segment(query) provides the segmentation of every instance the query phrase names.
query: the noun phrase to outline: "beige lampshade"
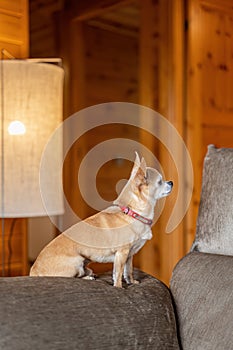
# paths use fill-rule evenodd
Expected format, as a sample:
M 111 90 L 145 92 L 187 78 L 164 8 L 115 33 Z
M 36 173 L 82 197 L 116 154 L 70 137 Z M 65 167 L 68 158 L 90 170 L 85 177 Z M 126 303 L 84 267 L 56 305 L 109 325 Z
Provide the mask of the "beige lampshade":
M 58 215 L 63 213 L 63 197 L 61 185 L 62 153 L 62 135 L 58 138 L 54 147 L 53 154 L 46 166 L 46 176 L 43 176 L 44 187 L 48 189 L 51 204 L 49 208 L 45 208 L 41 195 L 40 182 L 40 164 L 43 151 L 56 127 L 62 122 L 63 89 L 63 69 L 57 65 L 49 63 L 40 63 L 28 60 L 5 60 L 0 62 L 1 69 L 0 74 L 1 83 L 0 92 L 0 112 L 2 116 L 2 134 L 3 140 L 0 153 L 1 173 L 0 184 L 2 209 L 0 214 L 7 218 L 26 217 L 50 215 Z

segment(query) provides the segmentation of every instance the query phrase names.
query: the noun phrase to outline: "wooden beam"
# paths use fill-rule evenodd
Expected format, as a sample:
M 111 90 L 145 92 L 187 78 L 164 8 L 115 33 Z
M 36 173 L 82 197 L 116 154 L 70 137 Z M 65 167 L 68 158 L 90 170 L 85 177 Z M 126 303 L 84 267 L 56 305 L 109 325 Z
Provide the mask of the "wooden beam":
M 140 105 L 151 108 L 156 111 L 158 107 L 158 59 L 159 42 L 158 35 L 158 4 L 152 0 L 144 0 L 141 4 L 140 19 L 139 44 L 139 101 Z M 142 250 L 139 254 L 139 264 L 141 269 L 152 275 L 157 275 L 158 271 L 158 259 L 156 259 L 157 250 L 156 243 L 157 238 L 156 238 L 155 233 L 152 239 Z M 148 119 L 147 115 L 143 115 L 143 109 L 140 116 L 141 119 L 140 142 L 142 144 L 154 154 L 158 157 L 158 143 L 154 136 L 145 131 L 143 127 L 146 121 L 148 127 L 152 130 L 154 129 L 153 121 Z M 155 226 L 152 230 L 155 231 Z M 156 231 L 158 228 L 156 224 Z
M 141 5 L 140 48 L 140 75 L 140 104 L 151 108 L 161 113 L 176 129 L 183 137 L 184 103 L 184 17 L 183 0 L 162 0 L 155 2 L 152 0 L 145 0 Z M 171 234 L 166 234 L 166 227 L 177 197 L 178 186 L 184 186 L 181 168 L 181 176 L 177 174 L 176 165 L 168 151 L 163 144 L 141 130 L 140 135 L 140 142 L 157 155 L 164 171 L 166 178 L 174 181 L 175 186 L 172 195 L 167 198 L 163 214 L 156 225 L 153 240 L 146 245 L 140 254 L 140 268 L 153 275 L 155 275 L 168 284 L 171 277 L 172 270 L 177 262 L 185 254 L 184 245 L 184 223 L 180 224 Z M 176 158 L 182 159 L 182 152 L 166 129 L 161 131 L 160 137 L 164 139 L 168 138 L 173 151 L 177 153 Z M 183 201 L 179 206 L 179 212 L 183 208 Z
M 97 0 L 92 0 L 78 1 L 74 0 L 72 1 L 71 1 L 69 6 L 68 11 L 70 11 L 70 18 L 73 20 L 88 20 L 88 19 L 96 17 L 106 12 L 107 11 L 112 10 L 126 4 L 134 2 L 136 0 L 101 0 L 95 1 Z
M 188 23 L 187 40 L 187 111 L 186 115 L 187 135 L 186 141 L 192 160 L 194 175 L 194 187 L 193 196 L 187 216 L 186 243 L 186 252 L 190 249 L 195 236 L 196 226 L 196 221 L 198 213 L 201 189 L 202 151 L 202 129 L 201 125 L 202 113 L 202 98 L 201 94 L 202 80 L 202 69 L 199 69 L 202 53 L 205 48 L 201 46 L 203 41 L 198 38 L 202 38 L 201 25 L 200 26 L 201 12 L 200 1 L 189 0 L 187 8 Z
M 109 23 L 103 21 L 101 17 L 101 20 L 97 19 L 90 20 L 88 23 L 89 26 L 107 31 L 113 33 L 115 33 L 129 37 L 137 38 L 138 36 L 138 30 L 127 27 L 119 27 L 112 23 L 113 24 Z
M 70 20 L 67 14 L 61 14 L 61 19 L 57 18 L 60 24 L 60 55 L 63 60 L 63 65 L 65 70 L 64 107 L 64 112 L 65 118 L 81 110 L 87 106 L 86 95 L 86 79 L 85 58 L 84 27 L 84 23 Z M 79 217 L 84 218 L 87 216 L 87 209 L 86 204 L 82 202 L 82 197 L 78 188 L 76 176 L 74 176 L 75 171 L 79 168 L 82 155 L 85 154 L 86 145 L 84 137 L 81 141 L 74 144 L 70 149 L 64 163 L 63 172 L 65 193 L 68 201 L 72 209 L 77 213 Z M 71 129 L 64 136 L 64 142 L 69 142 Z M 66 216 L 67 221 L 63 222 L 65 228 L 74 218 Z M 69 170 L 73 168 L 73 172 Z
M 160 68 L 159 91 L 160 96 L 159 100 L 160 104 L 159 112 L 175 127 L 182 137 L 184 136 L 183 126 L 184 114 L 184 8 L 184 4 L 183 0 L 160 0 L 160 37 L 161 43 L 159 63 Z M 186 185 L 183 177 L 184 167 L 182 160 L 182 148 L 176 141 L 172 134 L 167 134 L 166 128 L 160 132 L 162 139 L 168 139 L 169 143 L 169 149 L 166 149 L 161 143 L 160 152 L 160 162 L 164 170 L 166 178 L 174 182 L 174 187 L 171 195 L 167 198 L 164 210 L 160 220 L 160 225 L 161 229 L 160 236 L 160 248 L 161 264 L 160 277 L 165 283 L 169 283 L 172 271 L 176 263 L 182 258 L 185 253 L 184 246 L 184 221 L 174 231 L 169 234 L 166 233 L 166 229 L 171 212 L 174 207 L 179 190 L 179 187 Z M 174 154 L 181 164 L 175 164 L 170 154 L 171 150 Z M 178 213 L 181 213 L 183 209 L 183 197 L 178 208 Z

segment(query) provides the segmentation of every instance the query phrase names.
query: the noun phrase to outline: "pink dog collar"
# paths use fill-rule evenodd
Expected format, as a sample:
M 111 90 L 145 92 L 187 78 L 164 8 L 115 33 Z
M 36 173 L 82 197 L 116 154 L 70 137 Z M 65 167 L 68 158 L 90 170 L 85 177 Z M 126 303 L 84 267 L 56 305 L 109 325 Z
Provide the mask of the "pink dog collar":
M 137 220 L 138 220 L 143 223 L 147 225 L 151 226 L 153 222 L 152 220 L 144 217 L 134 211 L 128 207 L 126 206 L 119 206 L 119 207 L 123 213 L 132 217 Z

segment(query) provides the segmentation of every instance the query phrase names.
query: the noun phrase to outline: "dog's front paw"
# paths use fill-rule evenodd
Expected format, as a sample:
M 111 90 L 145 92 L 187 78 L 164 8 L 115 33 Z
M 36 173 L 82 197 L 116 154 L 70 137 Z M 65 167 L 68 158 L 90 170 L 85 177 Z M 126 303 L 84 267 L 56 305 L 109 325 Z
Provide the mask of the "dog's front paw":
M 137 280 L 133 279 L 127 282 L 127 281 L 125 282 L 129 285 L 137 284 L 141 283 Z
M 139 284 L 140 282 L 139 281 L 134 279 L 131 283 L 132 284 Z
M 89 280 L 95 280 L 95 276 L 93 275 L 88 275 L 83 277 L 82 278 L 82 279 Z
M 128 285 L 139 284 L 140 282 L 139 281 L 134 279 L 129 279 L 131 280 L 125 280 Z
M 129 285 L 134 284 L 138 284 L 141 283 L 137 280 L 132 277 L 134 276 L 124 276 L 124 278 L 125 282 Z

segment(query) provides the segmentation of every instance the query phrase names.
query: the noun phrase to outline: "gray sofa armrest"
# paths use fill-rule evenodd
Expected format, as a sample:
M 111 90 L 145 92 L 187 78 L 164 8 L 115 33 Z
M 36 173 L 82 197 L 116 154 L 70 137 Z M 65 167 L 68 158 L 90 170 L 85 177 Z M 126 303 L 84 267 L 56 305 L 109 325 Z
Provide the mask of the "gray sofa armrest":
M 171 291 L 174 299 L 178 320 L 178 326 L 183 350 L 220 350 L 233 348 L 233 256 L 227 256 L 203 253 L 191 253 L 180 261 L 173 272 L 171 283 Z
M 104 275 L 95 281 L 89 281 L 76 278 L 41 277 L 28 277 L 0 278 L 0 303 L 1 321 L 0 346 L 1 350 L 32 350 L 40 349 L 46 350 L 99 349 L 154 349 L 179 349 L 176 332 L 176 323 L 170 293 L 167 287 L 154 278 L 138 271 L 135 276 L 142 282 L 138 285 L 132 285 L 124 289 L 113 288 L 110 275 Z

